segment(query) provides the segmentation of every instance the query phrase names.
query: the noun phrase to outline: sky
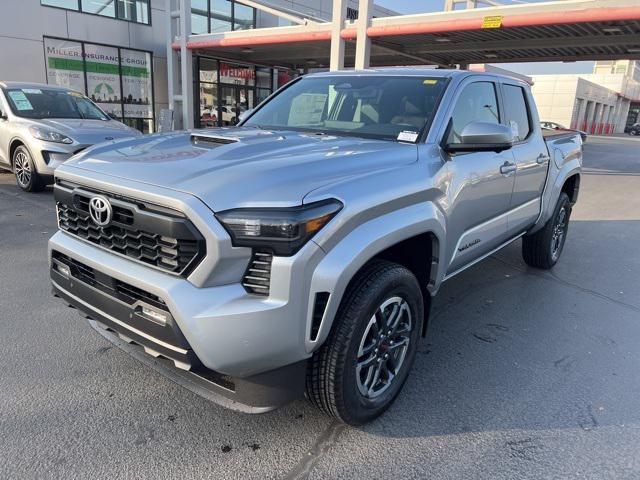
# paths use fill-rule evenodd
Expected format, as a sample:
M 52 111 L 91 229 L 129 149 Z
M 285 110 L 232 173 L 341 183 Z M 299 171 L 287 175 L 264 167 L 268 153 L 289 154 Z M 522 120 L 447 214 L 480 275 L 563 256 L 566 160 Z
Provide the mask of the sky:
M 522 74 L 526 75 L 545 74 L 580 73 L 592 73 L 594 62 L 590 61 L 576 62 L 571 63 L 553 62 L 523 63 L 499 64 L 495 64 L 496 66 Z M 408 14 L 440 11 L 444 10 L 444 0 L 375 0 L 375 4 L 402 14 Z M 528 0 L 528 3 L 537 3 L 545 0 Z M 509 0 L 503 0 L 503 4 L 508 4 L 513 3 Z

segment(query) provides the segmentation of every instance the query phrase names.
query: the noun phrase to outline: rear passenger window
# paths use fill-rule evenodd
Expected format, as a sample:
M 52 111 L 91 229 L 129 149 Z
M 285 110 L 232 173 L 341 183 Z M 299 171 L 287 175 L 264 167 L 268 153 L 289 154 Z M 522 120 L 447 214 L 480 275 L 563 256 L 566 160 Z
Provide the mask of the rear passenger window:
M 462 130 L 470 123 L 475 122 L 485 122 L 499 124 L 500 119 L 495 88 L 493 82 L 477 82 L 465 86 L 458 99 L 452 115 L 450 128 L 447 143 L 460 143 Z
M 514 135 L 514 141 L 521 141 L 525 139 L 529 136 L 531 130 L 529 118 L 529 113 L 524 88 L 511 85 L 504 85 L 504 90 L 505 114 Z

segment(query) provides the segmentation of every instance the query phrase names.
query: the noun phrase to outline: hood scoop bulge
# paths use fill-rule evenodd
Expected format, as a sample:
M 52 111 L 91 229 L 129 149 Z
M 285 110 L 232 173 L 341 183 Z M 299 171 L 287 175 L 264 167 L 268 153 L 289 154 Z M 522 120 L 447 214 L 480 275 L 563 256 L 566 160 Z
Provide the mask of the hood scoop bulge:
M 191 133 L 191 141 L 194 145 L 199 146 L 205 148 L 211 148 L 215 147 L 239 142 L 239 139 L 234 137 L 224 137 L 213 135 L 209 135 L 205 133 Z

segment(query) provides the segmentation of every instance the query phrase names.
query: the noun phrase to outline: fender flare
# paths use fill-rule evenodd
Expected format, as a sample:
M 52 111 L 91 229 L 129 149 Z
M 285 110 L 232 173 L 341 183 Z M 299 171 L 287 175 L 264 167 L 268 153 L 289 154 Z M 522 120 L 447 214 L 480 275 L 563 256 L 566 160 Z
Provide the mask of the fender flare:
M 542 199 L 542 206 L 540 215 L 535 224 L 528 233 L 533 233 L 541 229 L 552 215 L 561 192 L 563 186 L 568 178 L 577 174 L 581 174 L 582 163 L 581 156 L 577 155 L 569 156 L 564 156 L 563 152 L 559 149 L 555 149 L 553 155 L 553 161 L 550 167 L 554 170 L 549 172 L 549 178 L 555 178 L 552 184 L 547 183 Z
M 305 339 L 305 349 L 309 354 L 319 347 L 327 338 L 343 296 L 351 280 L 364 265 L 381 252 L 402 241 L 427 232 L 435 236 L 438 251 L 432 252 L 432 274 L 428 289 L 433 292 L 441 282 L 444 275 L 445 266 L 438 260 L 444 258 L 445 217 L 432 201 L 417 203 L 374 218 L 362 224 L 350 232 L 329 251 L 315 269 L 311 281 Z M 315 339 L 310 338 L 316 294 L 320 292 L 329 292 L 329 297 Z M 436 272 L 434 277 L 433 272 L 434 267 Z

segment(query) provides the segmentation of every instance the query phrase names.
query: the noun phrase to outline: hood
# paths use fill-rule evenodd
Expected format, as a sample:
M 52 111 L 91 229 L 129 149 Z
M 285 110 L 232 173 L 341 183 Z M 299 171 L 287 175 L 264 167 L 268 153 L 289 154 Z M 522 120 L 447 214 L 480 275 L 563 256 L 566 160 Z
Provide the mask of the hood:
M 137 137 L 143 135 L 138 131 L 131 128 L 122 123 L 115 120 L 69 119 L 42 119 L 33 122 L 34 124 L 40 126 L 52 129 L 70 137 L 80 144 L 85 145 L 92 145 L 106 141 L 128 137 Z
M 246 127 L 238 127 L 150 135 L 141 139 L 127 140 L 96 146 L 72 158 L 64 165 L 172 189 L 195 195 L 215 211 L 248 206 L 289 206 L 301 204 L 305 195 L 316 188 L 354 176 L 358 176 L 411 163 L 417 160 L 417 145 L 350 137 L 308 134 L 290 131 L 269 131 Z

